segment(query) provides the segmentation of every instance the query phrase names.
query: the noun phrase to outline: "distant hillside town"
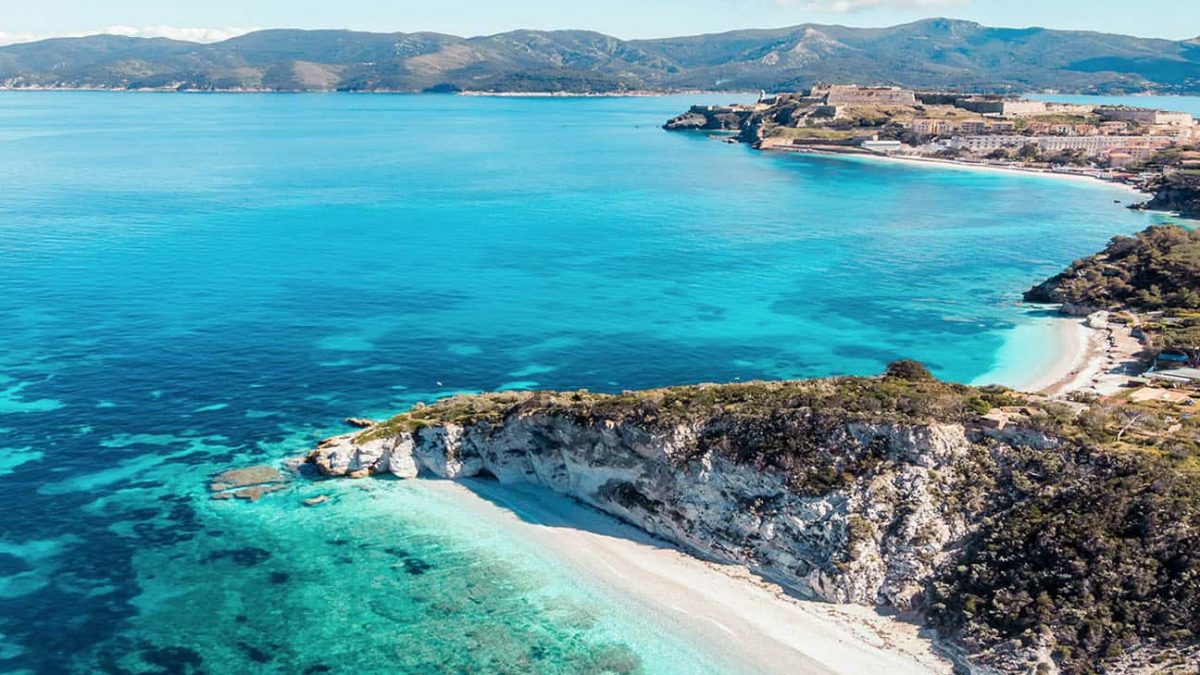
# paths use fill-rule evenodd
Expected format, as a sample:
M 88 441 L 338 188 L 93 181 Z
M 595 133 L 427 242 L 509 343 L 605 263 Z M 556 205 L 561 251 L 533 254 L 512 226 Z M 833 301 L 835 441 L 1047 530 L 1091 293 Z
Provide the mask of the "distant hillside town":
M 737 138 L 763 150 L 850 152 L 983 163 L 1076 173 L 1148 183 L 1168 173 L 1200 169 L 1200 126 L 1190 113 L 1145 108 L 1049 102 L 1007 96 L 915 91 L 893 86 L 833 85 L 818 85 L 798 93 L 762 94 L 755 105 L 697 106 L 668 122 L 665 128 L 737 131 Z

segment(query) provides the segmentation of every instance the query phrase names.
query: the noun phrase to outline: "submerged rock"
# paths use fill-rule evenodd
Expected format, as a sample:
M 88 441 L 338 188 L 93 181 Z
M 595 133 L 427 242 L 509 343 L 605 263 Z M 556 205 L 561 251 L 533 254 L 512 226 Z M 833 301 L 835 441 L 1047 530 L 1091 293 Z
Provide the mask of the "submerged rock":
M 267 494 L 285 489 L 286 485 L 264 485 L 247 487 L 231 492 L 236 499 L 251 501 L 256 501 Z
M 236 499 L 255 502 L 266 494 L 277 492 L 286 488 L 287 477 L 278 468 L 268 465 L 260 465 L 228 470 L 218 474 L 211 479 L 208 487 L 214 500 Z
M 266 465 L 261 465 L 243 468 L 227 470 L 213 477 L 209 487 L 211 491 L 221 491 L 255 485 L 283 482 L 284 478 L 282 473 L 275 467 Z

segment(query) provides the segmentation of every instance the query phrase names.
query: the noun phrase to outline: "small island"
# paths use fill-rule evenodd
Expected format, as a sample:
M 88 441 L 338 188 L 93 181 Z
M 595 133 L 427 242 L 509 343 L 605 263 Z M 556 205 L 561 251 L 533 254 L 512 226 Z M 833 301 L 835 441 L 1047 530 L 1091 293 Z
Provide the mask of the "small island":
M 861 154 L 1083 176 L 1124 183 L 1155 194 L 1154 199 L 1137 207 L 1178 211 L 1189 217 L 1200 216 L 1200 126 L 1190 113 L 1121 106 L 1101 106 L 1028 100 L 1006 96 L 916 91 L 893 86 L 819 85 L 797 93 L 762 94 L 755 105 L 695 106 L 664 124 L 667 130 L 698 130 L 724 133 L 759 150 Z

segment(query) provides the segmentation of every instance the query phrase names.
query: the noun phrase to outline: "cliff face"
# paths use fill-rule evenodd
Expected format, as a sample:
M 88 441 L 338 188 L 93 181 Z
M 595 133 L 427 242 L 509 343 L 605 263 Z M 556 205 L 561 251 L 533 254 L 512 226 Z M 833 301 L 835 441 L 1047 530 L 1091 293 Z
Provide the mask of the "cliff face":
M 848 424 L 809 440 L 819 446 L 831 473 L 867 463 L 879 467 L 849 479 L 843 487 L 818 495 L 794 491 L 785 473 L 734 461 L 714 447 L 703 448 L 700 440 L 710 432 L 703 425 L 682 424 L 652 431 L 636 423 L 607 421 L 584 423 L 563 415 L 512 416 L 500 424 L 443 425 L 359 443 L 350 435 L 330 440 L 310 458 L 326 475 L 389 472 L 405 479 L 427 474 L 449 478 L 493 476 L 502 483 L 528 483 L 543 486 L 585 502 L 706 557 L 744 564 L 760 573 L 825 600 L 912 609 L 947 545 L 967 533 L 971 512 L 948 507 L 948 498 L 983 450 L 972 444 L 961 425 L 916 426 Z
M 737 131 L 737 141 L 758 147 L 765 135 L 768 127 L 775 125 L 795 125 L 804 115 L 805 108 L 796 95 L 780 95 L 776 96 L 776 101 L 770 105 L 694 106 L 687 112 L 669 120 L 663 125 L 664 129 L 674 131 L 684 130 Z
M 739 131 L 755 113 L 751 110 L 736 106 L 723 107 L 711 106 L 693 106 L 689 111 L 669 120 L 664 124 L 663 129 L 671 130 Z
M 1150 187 L 1154 192 L 1153 199 L 1137 207 L 1142 209 L 1175 212 L 1186 218 L 1200 219 L 1200 176 L 1193 173 L 1180 173 L 1164 177 Z
M 998 389 L 978 389 L 936 382 L 917 364 L 894 364 L 883 378 L 684 387 L 618 395 L 509 393 L 453 398 L 411 411 L 361 433 L 328 439 L 307 458 L 326 476 L 477 477 L 544 486 L 596 507 L 703 556 L 740 564 L 816 599 L 887 607 L 921 617 L 967 654 L 979 672 L 1093 672 L 1100 662 L 1111 672 L 1139 672 L 1149 663 L 1200 664 L 1197 630 L 1200 608 L 1200 479 L 1174 462 L 1198 455 L 1197 425 L 1189 421 L 1153 434 L 1127 432 L 1132 426 L 1159 428 L 1153 412 L 1101 408 L 1074 410 Z M 1103 445 L 1120 433 L 1120 450 Z

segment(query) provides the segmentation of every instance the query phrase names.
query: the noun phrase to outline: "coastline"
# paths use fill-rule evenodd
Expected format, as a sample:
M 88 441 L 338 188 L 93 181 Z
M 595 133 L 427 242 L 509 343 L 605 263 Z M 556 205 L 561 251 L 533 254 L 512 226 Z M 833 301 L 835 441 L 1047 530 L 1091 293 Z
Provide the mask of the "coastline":
M 741 91 L 699 90 L 635 90 L 604 92 L 580 92 L 558 91 L 522 92 L 495 92 L 468 90 L 454 92 L 457 96 L 470 97 L 523 98 L 649 98 L 688 95 L 725 95 L 734 96 L 757 95 L 757 92 Z
M 1051 348 L 1046 350 L 1044 332 L 1039 343 L 1049 358 L 1015 372 L 1010 370 L 1030 345 L 1007 345 L 1002 350 L 995 367 L 970 383 L 974 385 L 1001 384 L 1017 390 L 1061 399 L 1073 393 L 1091 394 L 1106 397 L 1118 394 L 1129 378 L 1143 373 L 1150 367 L 1140 356 L 1145 347 L 1133 336 L 1131 327 L 1106 323 L 1092 327 L 1087 318 L 1060 314 L 1051 318 L 1049 324 L 1041 329 L 1050 333 Z M 998 165 L 905 155 L 885 155 L 868 152 L 844 152 L 809 148 L 802 152 L 841 158 L 860 158 L 866 161 L 893 162 L 938 169 L 954 169 L 968 171 L 1016 173 L 1092 183 L 1098 181 L 1137 196 L 1154 194 L 1141 186 L 1091 175 L 1025 167 Z
M 1035 391 L 1051 397 L 1059 397 L 1076 392 L 1091 394 L 1107 397 L 1117 394 L 1123 387 L 1129 378 L 1139 375 L 1148 369 L 1148 364 L 1138 357 L 1145 349 L 1127 326 L 1109 323 L 1092 326 L 1085 320 L 1065 317 L 1062 324 L 1074 326 L 1076 351 L 1065 355 L 1060 360 L 1064 365 L 1053 379 Z
M 969 162 L 946 159 L 901 155 L 867 155 L 884 161 L 892 160 L 919 165 L 930 165 L 938 167 L 989 172 L 997 172 L 1016 173 L 1089 182 L 1098 181 L 1130 192 L 1136 195 L 1153 194 L 1134 184 L 1116 180 L 1111 180 L 1102 176 L 1027 167 Z
M 1131 193 L 1139 197 L 1153 194 L 1142 187 L 1128 182 L 1113 180 L 1099 176 L 1069 172 L 1062 172 L 1038 168 L 962 161 L 958 160 L 908 155 L 890 155 L 864 151 L 830 150 L 818 148 L 806 148 L 802 150 L 790 150 L 777 148 L 759 149 L 764 152 L 788 154 L 815 154 L 824 157 L 835 157 L 845 159 L 860 159 L 868 161 L 902 163 L 912 166 L 923 166 L 927 168 L 952 169 L 968 171 L 1015 173 L 1036 176 L 1065 179 L 1093 183 L 1097 181 Z
M 634 612 L 708 647 L 721 660 L 744 666 L 747 672 L 786 675 L 826 675 L 875 671 L 898 675 L 951 674 L 952 663 L 934 652 L 934 642 L 921 635 L 919 626 L 880 615 L 868 607 L 835 605 L 796 599 L 778 586 L 759 579 L 741 567 L 703 561 L 607 515 L 542 488 L 500 484 L 489 480 L 468 479 L 459 481 L 422 480 L 422 486 L 453 500 L 465 512 L 512 536 L 531 541 L 552 555 L 555 563 L 617 595 Z
M 1129 378 L 1144 372 L 1148 366 L 1139 357 L 1144 348 L 1127 326 L 1109 323 L 1098 323 L 1092 326 L 1087 318 L 1062 315 L 1056 315 L 1015 328 L 1009 334 L 998 355 L 996 367 L 973 381 L 975 385 L 1000 384 L 1018 390 L 1059 399 L 1073 393 L 1081 393 L 1110 396 L 1119 392 Z M 1041 360 L 1031 362 L 1021 359 L 1040 347 L 1044 356 Z

